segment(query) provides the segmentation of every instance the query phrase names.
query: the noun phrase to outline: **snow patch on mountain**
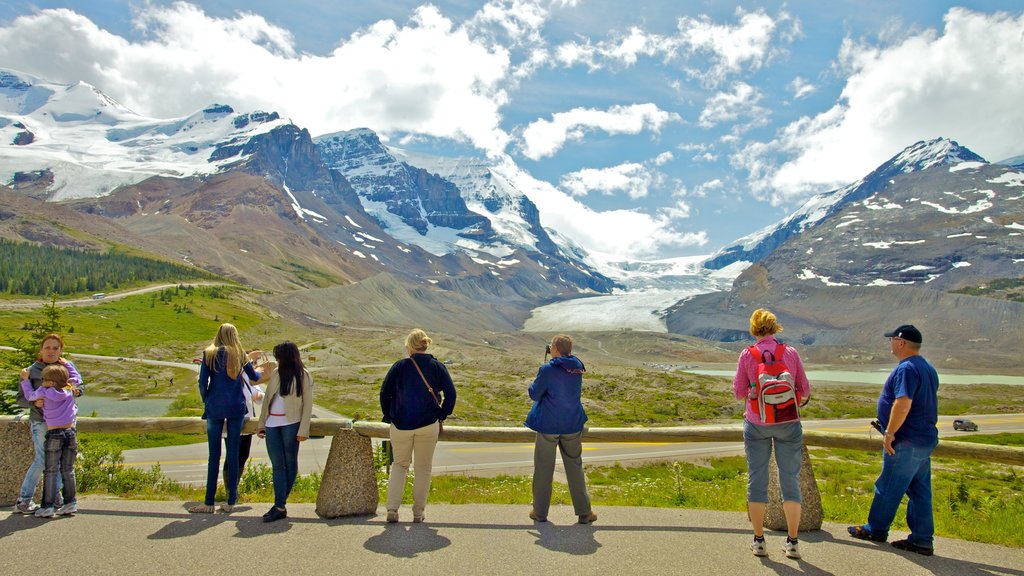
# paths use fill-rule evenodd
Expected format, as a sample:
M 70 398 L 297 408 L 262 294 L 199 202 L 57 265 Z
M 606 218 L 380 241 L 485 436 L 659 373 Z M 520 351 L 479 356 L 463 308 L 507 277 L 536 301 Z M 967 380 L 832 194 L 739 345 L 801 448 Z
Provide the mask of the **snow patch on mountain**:
M 0 69 L 0 137 L 7 143 L 0 157 L 0 182 L 11 183 L 16 173 L 47 172 L 54 174 L 50 190 L 52 200 L 102 196 L 121 186 L 134 184 L 152 176 L 184 177 L 214 173 L 240 159 L 236 156 L 214 159 L 219 146 L 242 142 L 289 122 L 272 113 L 235 114 L 229 106 L 215 105 L 181 118 L 161 119 L 145 117 L 131 111 L 88 84 L 65 85 L 50 83 L 28 75 Z M 24 146 L 14 143 L 19 132 L 32 133 L 32 141 Z

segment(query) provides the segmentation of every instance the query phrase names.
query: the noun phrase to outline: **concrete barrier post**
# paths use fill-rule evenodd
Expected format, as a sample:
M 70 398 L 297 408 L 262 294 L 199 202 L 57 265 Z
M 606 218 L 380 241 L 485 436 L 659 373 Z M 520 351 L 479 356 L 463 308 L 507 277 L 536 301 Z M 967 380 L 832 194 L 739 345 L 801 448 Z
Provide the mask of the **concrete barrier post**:
M 34 458 L 34 452 L 29 421 L 26 416 L 16 421 L 10 420 L 0 423 L 0 506 L 11 506 L 16 503 L 21 485 L 26 473 Z
M 799 531 L 806 531 L 819 530 L 822 524 L 823 514 L 821 499 L 814 475 L 807 447 L 805 445 L 802 449 L 802 457 L 799 481 L 802 501 L 801 516 Z M 769 479 L 769 501 L 765 518 L 765 527 L 772 530 L 788 530 L 783 510 L 781 492 L 778 476 L 778 471 L 775 461 L 773 448 L 770 464 Z
M 342 429 L 335 433 L 322 478 L 316 506 L 316 513 L 323 518 L 334 518 L 346 516 L 375 514 L 379 503 L 379 495 L 373 459 L 371 438 L 362 436 L 351 429 Z

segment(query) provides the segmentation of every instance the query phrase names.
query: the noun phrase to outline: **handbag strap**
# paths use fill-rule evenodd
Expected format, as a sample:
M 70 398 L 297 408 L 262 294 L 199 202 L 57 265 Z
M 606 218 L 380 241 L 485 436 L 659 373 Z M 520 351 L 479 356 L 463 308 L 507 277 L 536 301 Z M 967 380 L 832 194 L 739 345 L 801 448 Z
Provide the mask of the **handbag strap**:
M 430 385 L 424 375 L 422 371 L 412 356 L 410 356 L 410 359 L 420 376 L 423 382 L 431 394 L 436 403 L 437 403 L 440 407 L 441 403 L 437 395 L 434 390 Z

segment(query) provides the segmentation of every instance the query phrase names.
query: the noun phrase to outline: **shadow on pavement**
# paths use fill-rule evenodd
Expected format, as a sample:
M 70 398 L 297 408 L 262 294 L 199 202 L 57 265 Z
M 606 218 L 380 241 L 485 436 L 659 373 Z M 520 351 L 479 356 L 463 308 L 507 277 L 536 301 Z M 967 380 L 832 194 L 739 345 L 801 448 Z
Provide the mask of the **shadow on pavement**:
M 32 529 L 44 525 L 48 522 L 59 521 L 66 521 L 69 517 L 56 516 L 48 519 L 38 518 L 31 515 L 25 515 L 15 512 L 11 512 L 7 517 L 0 521 L 0 539 L 19 531 Z
M 830 532 L 821 530 L 799 534 L 802 542 L 824 542 L 894 554 L 900 556 L 926 569 L 936 576 L 1024 576 L 1024 570 L 980 563 L 942 556 L 942 549 L 938 547 L 936 556 L 928 557 L 914 553 L 897 550 L 888 543 L 864 541 L 846 537 L 836 538 Z M 803 560 L 798 561 L 802 570 L 765 559 L 763 563 L 778 574 L 816 574 L 825 575 L 830 573 L 819 570 Z
M 596 553 L 601 546 L 595 538 L 595 533 L 599 528 L 592 525 L 574 525 L 560 526 L 547 522 L 537 522 L 535 526 L 536 531 L 528 531 L 529 534 L 537 539 L 535 544 L 552 551 L 574 555 L 590 555 Z
M 389 555 L 401 558 L 413 558 L 422 553 L 439 550 L 450 545 L 452 541 L 445 536 L 441 536 L 436 528 L 425 524 L 416 524 L 408 525 L 386 524 L 382 533 L 371 537 L 364 543 L 364 548 L 372 552 Z

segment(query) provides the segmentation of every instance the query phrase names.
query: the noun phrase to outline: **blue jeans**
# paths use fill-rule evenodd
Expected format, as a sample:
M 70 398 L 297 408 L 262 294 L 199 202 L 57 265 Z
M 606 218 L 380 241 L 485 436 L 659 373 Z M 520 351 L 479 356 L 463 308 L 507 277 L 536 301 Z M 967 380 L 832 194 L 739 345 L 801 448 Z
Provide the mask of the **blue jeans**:
M 925 446 L 917 446 L 907 442 L 893 443 L 894 455 L 883 454 L 882 471 L 875 483 L 875 492 L 865 527 L 877 539 L 886 538 L 904 494 L 908 496 L 906 519 L 911 533 L 908 539 L 914 545 L 927 548 L 933 548 L 934 527 L 930 465 L 930 456 L 938 442 Z
M 44 486 L 42 507 L 46 508 L 55 507 L 58 501 L 58 492 L 63 492 L 63 503 L 72 503 L 76 501 L 76 482 L 74 467 L 78 446 L 76 428 L 71 428 L 49 430 L 46 435 L 46 459 L 44 475 Z
M 747 502 L 768 503 L 769 463 L 773 443 L 775 450 L 775 460 L 778 468 L 780 487 L 784 501 L 802 502 L 799 481 L 802 456 L 802 424 L 798 421 L 784 424 L 762 425 L 752 424 L 744 420 L 744 444 L 748 468 Z
M 300 422 L 283 426 L 273 427 L 268 426 L 265 430 L 266 447 L 272 466 L 272 478 L 274 493 L 274 505 L 279 508 L 285 508 L 288 496 L 296 480 L 298 469 L 298 457 L 299 443 L 297 439 L 297 434 Z
M 226 418 L 207 418 L 207 429 L 209 454 L 208 463 L 206 491 L 204 504 L 212 506 L 215 502 L 215 497 L 220 467 L 222 433 L 226 422 L 227 428 L 227 434 L 224 442 L 226 447 L 225 462 L 226 471 L 224 480 L 227 494 L 227 503 L 232 506 L 237 502 L 238 496 L 239 471 L 238 464 L 240 435 L 245 416 Z
M 47 427 L 44 421 L 38 421 L 30 420 L 30 427 L 34 450 L 34 459 L 26 473 L 24 480 L 19 492 L 18 501 L 31 502 L 45 468 L 46 455 L 45 442 Z M 62 486 L 61 480 L 58 478 L 57 492 L 61 490 Z

